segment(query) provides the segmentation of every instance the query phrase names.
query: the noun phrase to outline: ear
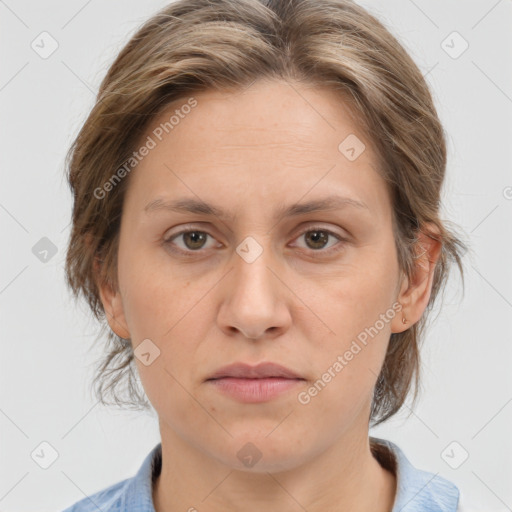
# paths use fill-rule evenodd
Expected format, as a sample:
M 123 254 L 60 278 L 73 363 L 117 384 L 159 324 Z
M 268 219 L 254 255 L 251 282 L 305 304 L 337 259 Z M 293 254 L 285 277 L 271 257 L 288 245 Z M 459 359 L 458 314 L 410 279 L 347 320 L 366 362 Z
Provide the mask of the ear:
M 98 278 L 96 280 L 98 286 L 100 298 L 110 327 L 115 334 L 124 339 L 130 339 L 130 334 L 126 320 L 120 292 L 114 289 L 113 285 L 109 282 Z M 99 271 L 100 263 L 96 258 L 95 260 L 94 267 L 96 276 L 100 275 Z
M 427 223 L 418 233 L 418 241 L 415 248 L 416 257 L 413 264 L 413 274 L 410 280 L 405 276 L 397 299 L 402 305 L 402 311 L 392 320 L 392 333 L 402 332 L 406 330 L 420 319 L 429 302 L 432 288 L 435 267 L 441 252 L 442 246 L 442 242 L 431 237 L 429 234 L 436 236 L 439 232 L 437 227 L 431 223 Z M 402 320 L 404 317 L 408 322 L 404 324 Z

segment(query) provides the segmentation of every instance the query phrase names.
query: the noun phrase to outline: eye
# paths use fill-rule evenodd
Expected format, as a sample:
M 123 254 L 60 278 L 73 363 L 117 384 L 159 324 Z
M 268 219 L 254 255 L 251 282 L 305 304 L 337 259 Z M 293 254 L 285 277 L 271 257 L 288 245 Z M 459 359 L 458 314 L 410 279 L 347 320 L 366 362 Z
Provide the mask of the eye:
M 188 256 L 216 246 L 215 239 L 207 232 L 195 229 L 183 230 L 170 236 L 163 240 L 163 244 L 170 250 Z M 300 247 L 316 252 L 331 253 L 343 249 L 344 245 L 345 239 L 339 235 L 322 227 L 311 227 L 301 233 L 297 239 L 305 237 L 306 243 L 306 247 Z M 207 241 L 209 237 L 212 241 L 209 248 L 207 245 Z M 182 245 L 175 242 L 180 241 Z M 336 241 L 341 242 L 336 245 Z M 216 247 L 221 247 L 221 244 Z M 333 245 L 336 248 L 332 249 Z
M 342 249 L 344 244 L 343 243 L 346 240 L 339 235 L 331 231 L 321 227 L 309 227 L 308 229 L 300 234 L 298 238 L 305 237 L 306 243 L 306 249 L 310 249 L 316 252 L 318 252 L 323 249 L 328 249 L 323 251 L 326 253 L 335 252 Z M 341 243 L 337 244 L 339 247 L 332 249 L 333 245 L 336 246 L 336 240 Z M 335 239 L 333 243 L 329 246 L 329 239 Z
M 209 247 L 205 247 L 205 243 L 208 237 L 214 240 L 212 236 L 208 233 L 200 230 L 191 229 L 189 230 L 184 230 L 169 237 L 162 242 L 173 251 L 185 253 L 190 252 L 198 252 L 202 249 L 206 249 Z M 175 240 L 181 240 L 185 246 L 180 246 L 173 241 Z M 173 247 L 175 244 L 178 248 Z

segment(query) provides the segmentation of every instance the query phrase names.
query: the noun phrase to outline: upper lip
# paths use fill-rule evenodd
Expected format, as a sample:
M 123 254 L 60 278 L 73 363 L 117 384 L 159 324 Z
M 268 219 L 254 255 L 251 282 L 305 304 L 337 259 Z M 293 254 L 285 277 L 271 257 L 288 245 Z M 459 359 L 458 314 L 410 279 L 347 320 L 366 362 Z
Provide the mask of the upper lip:
M 290 369 L 276 363 L 270 362 L 261 363 L 255 366 L 239 362 L 222 367 L 212 374 L 207 380 L 223 378 L 224 377 L 247 378 L 260 378 L 277 377 L 295 379 L 302 379 L 302 377 Z

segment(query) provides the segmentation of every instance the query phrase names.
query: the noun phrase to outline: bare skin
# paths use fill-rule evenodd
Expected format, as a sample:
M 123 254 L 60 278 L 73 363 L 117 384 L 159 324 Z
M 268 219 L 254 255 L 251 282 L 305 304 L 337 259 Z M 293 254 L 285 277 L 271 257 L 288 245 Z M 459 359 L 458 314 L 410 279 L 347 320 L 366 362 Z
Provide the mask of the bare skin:
M 422 251 L 414 278 L 408 281 L 399 271 L 392 229 L 392 208 L 371 143 L 354 123 L 341 99 L 331 91 L 283 82 L 257 82 L 241 92 L 204 92 L 193 95 L 198 104 L 148 153 L 131 174 L 122 216 L 118 266 L 119 289 L 101 285 L 101 296 L 111 328 L 121 337 L 131 339 L 134 349 L 147 338 L 161 351 L 149 366 L 136 359 L 142 383 L 159 417 L 163 458 L 161 474 L 154 485 L 153 496 L 156 512 L 193 511 L 297 512 L 302 511 L 391 512 L 396 490 L 396 477 L 379 465 L 369 449 L 368 422 L 373 391 L 392 333 L 404 331 L 421 318 L 430 297 L 433 273 L 441 245 L 428 237 L 422 237 Z M 206 379 L 223 365 L 241 361 L 252 365 L 271 360 L 294 370 L 304 378 L 292 389 L 261 403 L 243 403 L 218 391 Z M 388 311 L 396 311 L 358 353 L 306 405 L 298 400 L 350 347 L 354 340 Z M 147 204 L 159 197 L 165 201 L 184 197 L 203 200 L 233 215 L 229 219 L 207 214 L 163 210 L 143 211 Z M 348 206 L 274 219 L 274 214 L 283 207 L 337 194 L 364 203 L 364 207 Z M 340 152 L 338 145 L 352 133 L 367 146 L 353 162 Z M 250 235 L 263 251 L 250 264 L 237 253 L 236 248 Z M 236 454 L 250 442 L 262 457 L 250 468 Z M 186 98 L 175 103 L 153 123 L 144 138 L 185 102 Z M 195 238 L 177 233 L 185 228 L 196 232 Z M 401 312 L 391 309 L 400 302 Z

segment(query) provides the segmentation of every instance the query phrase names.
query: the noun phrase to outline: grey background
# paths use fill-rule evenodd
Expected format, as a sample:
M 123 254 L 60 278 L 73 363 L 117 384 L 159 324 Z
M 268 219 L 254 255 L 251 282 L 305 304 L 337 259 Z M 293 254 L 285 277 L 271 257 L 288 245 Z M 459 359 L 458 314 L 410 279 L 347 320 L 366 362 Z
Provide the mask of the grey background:
M 63 265 L 69 232 L 71 198 L 64 177 L 64 155 L 92 105 L 98 85 L 117 52 L 147 17 L 167 3 L 162 0 L 46 1 L 0 0 L 0 156 L 1 160 L 0 217 L 2 238 L 0 287 L 1 350 L 0 383 L 0 511 L 55 511 L 120 480 L 132 476 L 159 437 L 155 414 L 143 414 L 103 408 L 96 403 L 89 388 L 94 364 L 101 353 L 89 349 L 97 327 L 84 305 L 74 305 L 64 283 Z M 423 391 L 417 408 L 409 414 L 407 405 L 398 417 L 370 433 L 397 442 L 414 465 L 445 477 L 457 484 L 471 510 L 512 511 L 512 442 L 509 435 L 512 422 L 512 381 L 509 368 L 512 358 L 512 232 L 511 114 L 512 110 L 512 0 L 446 1 L 396 0 L 359 2 L 378 16 L 405 45 L 431 84 L 442 121 L 449 135 L 448 177 L 444 191 L 444 217 L 458 224 L 465 232 L 472 251 L 466 256 L 467 288 L 463 298 L 457 273 L 453 273 L 443 307 L 428 333 L 423 350 Z M 40 467 L 30 456 L 45 440 L 58 452 L 58 458 L 47 470 Z M 59 43 L 55 52 L 44 60 L 30 45 L 45 30 Z M 42 262 L 32 250 L 46 236 L 57 251 Z M 452 54 L 463 47 L 452 33 L 456 30 L 470 45 L 457 59 L 449 55 L 441 45 L 450 45 Z M 461 458 L 466 450 L 470 457 L 456 469 L 452 468 Z

